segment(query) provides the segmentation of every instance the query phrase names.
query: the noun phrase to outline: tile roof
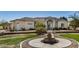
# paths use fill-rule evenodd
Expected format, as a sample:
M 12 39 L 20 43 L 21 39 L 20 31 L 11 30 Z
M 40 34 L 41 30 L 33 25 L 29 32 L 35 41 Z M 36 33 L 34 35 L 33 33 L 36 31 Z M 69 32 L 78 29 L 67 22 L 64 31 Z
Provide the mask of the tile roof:
M 48 20 L 46 19 L 58 20 L 58 21 L 62 20 L 66 20 L 67 22 L 67 18 L 63 17 L 57 18 L 58 17 L 54 17 L 48 16 L 50 17 L 33 17 L 35 18 L 31 17 L 25 17 L 18 19 L 12 20 L 11 22 L 19 20 L 20 21 L 35 21 L 37 19 L 43 19 Z

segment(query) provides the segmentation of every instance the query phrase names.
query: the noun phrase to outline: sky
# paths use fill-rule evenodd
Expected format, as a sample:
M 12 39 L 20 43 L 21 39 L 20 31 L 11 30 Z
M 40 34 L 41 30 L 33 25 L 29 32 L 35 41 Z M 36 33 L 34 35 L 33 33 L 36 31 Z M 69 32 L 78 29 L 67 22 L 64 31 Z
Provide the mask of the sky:
M 57 17 L 63 16 L 67 17 L 73 15 L 74 13 L 74 11 L 0 11 L 0 21 L 10 21 L 16 19 L 18 19 L 24 17 L 44 17 L 48 16 Z

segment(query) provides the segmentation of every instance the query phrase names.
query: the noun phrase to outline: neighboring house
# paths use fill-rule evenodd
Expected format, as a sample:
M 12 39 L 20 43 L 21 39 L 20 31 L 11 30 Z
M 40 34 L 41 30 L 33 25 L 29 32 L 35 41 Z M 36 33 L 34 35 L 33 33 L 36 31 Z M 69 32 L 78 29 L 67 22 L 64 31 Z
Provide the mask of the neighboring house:
M 44 22 L 46 26 L 46 29 L 50 29 L 59 28 L 66 28 L 67 30 L 68 26 L 68 22 L 66 18 L 62 17 L 58 18 L 54 17 L 38 17 L 32 18 L 28 17 L 24 17 L 24 18 L 13 20 L 11 22 L 10 26 L 9 26 L 11 30 L 20 30 L 24 29 L 28 30 L 31 29 L 35 29 L 35 22 L 38 20 L 40 20 Z

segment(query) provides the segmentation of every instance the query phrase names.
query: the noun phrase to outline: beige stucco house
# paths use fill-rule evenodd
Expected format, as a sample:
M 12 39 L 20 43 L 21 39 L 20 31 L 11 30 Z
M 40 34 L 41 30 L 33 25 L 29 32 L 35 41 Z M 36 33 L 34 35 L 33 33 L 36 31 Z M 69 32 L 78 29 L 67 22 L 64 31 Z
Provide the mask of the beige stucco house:
M 44 22 L 45 26 L 46 29 L 50 29 L 59 28 L 66 28 L 67 30 L 68 26 L 68 22 L 66 18 L 62 17 L 58 18 L 54 17 L 33 17 L 35 18 L 28 17 L 24 17 L 24 18 L 13 20 L 11 21 L 10 25 L 10 29 L 13 30 L 13 29 L 18 30 L 26 29 L 27 30 L 31 29 L 35 29 L 35 22 L 38 20 L 40 20 Z

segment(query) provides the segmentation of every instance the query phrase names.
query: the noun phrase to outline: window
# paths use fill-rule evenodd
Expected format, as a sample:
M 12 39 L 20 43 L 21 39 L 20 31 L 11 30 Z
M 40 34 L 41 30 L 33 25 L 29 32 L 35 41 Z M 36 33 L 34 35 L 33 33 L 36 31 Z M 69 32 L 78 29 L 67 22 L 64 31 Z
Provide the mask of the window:
M 62 22 L 61 24 L 61 28 L 64 28 L 64 24 Z

